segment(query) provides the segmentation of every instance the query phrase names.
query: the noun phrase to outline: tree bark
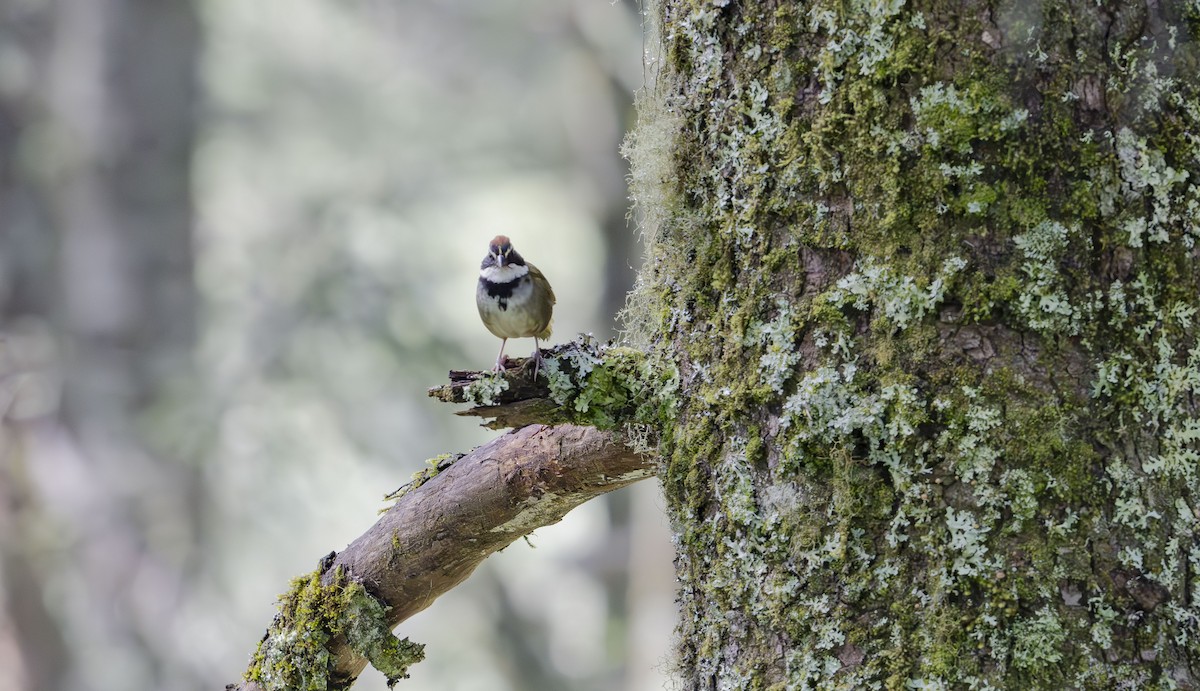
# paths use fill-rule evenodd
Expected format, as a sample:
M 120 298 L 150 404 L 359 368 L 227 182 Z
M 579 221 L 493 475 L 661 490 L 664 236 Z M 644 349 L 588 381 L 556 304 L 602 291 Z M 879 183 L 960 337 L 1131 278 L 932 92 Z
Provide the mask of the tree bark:
M 658 79 L 641 100 L 642 123 L 630 141 L 636 195 L 647 214 L 650 256 L 631 309 L 633 332 L 679 366 L 682 393 L 676 421 L 663 429 L 664 487 L 678 535 L 682 614 L 680 664 L 688 688 L 1196 688 L 1200 646 L 1200 495 L 1197 326 L 1200 225 L 1200 104 L 1196 42 L 1200 12 L 1186 3 L 865 3 L 664 0 L 649 11 L 661 25 Z

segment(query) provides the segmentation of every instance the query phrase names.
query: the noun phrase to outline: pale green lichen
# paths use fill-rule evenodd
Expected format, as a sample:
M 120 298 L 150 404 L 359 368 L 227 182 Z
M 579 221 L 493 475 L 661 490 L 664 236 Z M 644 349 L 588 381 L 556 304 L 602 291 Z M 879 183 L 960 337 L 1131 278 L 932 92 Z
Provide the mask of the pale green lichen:
M 372 666 L 384 676 L 390 689 L 401 679 L 408 678 L 408 668 L 424 659 L 424 646 L 393 635 L 386 619 L 387 606 L 367 593 L 361 585 L 355 583 L 347 586 L 346 603 L 340 618 L 341 633 L 345 635 L 352 649 L 367 659 Z
M 547 380 L 552 399 L 559 405 L 564 405 L 578 394 L 576 378 L 585 379 L 590 375 L 595 366 L 603 362 L 599 351 L 591 341 L 585 341 L 580 348 L 573 349 L 562 355 L 549 359 L 545 364 Z
M 938 436 L 938 448 L 951 462 L 956 476 L 965 483 L 986 482 L 991 476 L 996 464 L 1002 457 L 1002 450 L 992 441 L 996 436 L 996 431 L 1003 423 L 1003 416 L 999 407 L 977 403 L 981 393 L 973 387 L 962 387 L 966 405 L 962 415 L 953 417 L 948 421 L 947 430 Z
M 760 347 L 764 352 L 759 359 L 759 369 L 761 382 L 777 393 L 782 393 L 784 384 L 795 375 L 795 367 L 800 358 L 794 347 L 796 335 L 795 315 L 787 302 L 780 300 L 777 304 L 777 313 L 774 319 L 768 322 L 753 320 L 747 329 L 743 339 L 744 345 Z
M 851 305 L 863 312 L 876 305 L 887 323 L 897 329 L 904 329 L 933 311 L 942 301 L 952 279 L 966 267 L 966 261 L 959 257 L 951 257 L 944 261 L 939 272 L 932 279 L 895 274 L 894 269 L 871 258 L 864 261 L 855 271 L 840 279 L 835 288 L 826 294 L 826 300 L 835 305 Z
M 1061 647 L 1067 636 L 1067 631 L 1063 629 L 1061 621 L 1057 617 L 1048 607 L 1043 607 L 1034 617 L 1022 618 L 1013 622 L 1013 665 L 1035 673 L 1058 663 L 1062 660 Z
M 601 347 L 586 338 L 579 346 L 546 361 L 545 368 L 551 396 L 572 422 L 608 429 L 630 425 L 652 425 L 657 428 L 668 421 L 677 404 L 678 376 L 671 364 L 658 358 L 649 357 L 645 352 L 627 347 Z
M 1045 220 L 1026 232 L 1014 237 L 1014 242 L 1025 258 L 1021 266 L 1024 278 L 1016 306 L 1018 311 L 1025 319 L 1031 329 L 1045 333 L 1078 335 L 1084 322 L 1092 316 L 1093 312 L 1088 305 L 1073 304 L 1066 287 L 1066 279 L 1059 265 L 1069 253 L 1090 250 L 1090 241 L 1081 234 L 1078 227 L 1068 227 L 1056 221 Z
M 1093 616 L 1093 622 L 1090 628 L 1090 634 L 1093 642 L 1103 650 L 1108 650 L 1112 648 L 1114 642 L 1113 637 L 1113 627 L 1118 621 L 1118 611 L 1108 604 L 1103 597 L 1098 596 L 1091 599 L 1088 604 Z
M 887 25 L 897 18 L 906 4 L 904 0 L 854 0 L 844 9 L 813 4 L 808 13 L 808 31 L 829 37 L 820 43 L 820 51 L 815 62 L 823 87 L 819 99 L 821 103 L 829 103 L 837 86 L 844 80 L 849 70 L 863 76 L 872 74 L 879 65 L 889 59 L 895 48 L 895 36 L 887 31 Z
M 945 522 L 949 535 L 946 545 L 954 556 L 949 568 L 954 575 L 968 577 L 981 575 L 995 569 L 999 566 L 995 559 L 988 557 L 989 550 L 986 544 L 988 528 L 980 524 L 973 513 L 965 510 L 957 511 L 952 508 L 947 508 Z
M 1181 198 L 1176 189 L 1189 179 L 1189 171 L 1177 169 L 1168 164 L 1162 152 L 1150 147 L 1146 140 L 1136 135 L 1127 126 L 1117 130 L 1115 143 L 1121 183 L 1121 194 L 1128 200 L 1145 200 L 1149 202 L 1149 213 L 1135 213 L 1127 215 L 1121 223 L 1122 230 L 1127 234 L 1125 240 L 1129 247 L 1140 248 L 1144 242 L 1163 243 L 1169 241 L 1172 229 L 1184 228 L 1188 247 L 1198 231 L 1196 216 L 1190 213 L 1196 209 L 1191 205 L 1181 208 L 1174 201 Z M 1190 203 L 1195 200 L 1194 194 L 1187 197 Z
M 509 389 L 509 382 L 503 373 L 498 372 L 484 374 L 467 386 L 464 391 L 464 396 L 467 401 L 476 405 L 485 406 L 492 406 L 497 404 L 499 395 Z

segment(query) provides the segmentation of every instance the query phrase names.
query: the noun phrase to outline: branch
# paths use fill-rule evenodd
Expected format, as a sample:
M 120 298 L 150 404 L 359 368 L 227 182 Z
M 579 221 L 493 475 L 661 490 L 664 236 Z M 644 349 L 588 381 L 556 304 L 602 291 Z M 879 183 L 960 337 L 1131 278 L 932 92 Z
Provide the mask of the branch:
M 310 577 L 294 581 L 292 590 L 281 598 L 280 612 L 265 635 L 241 685 L 230 685 L 227 689 L 251 690 L 349 688 L 369 661 L 393 683 L 406 675 L 407 666 L 423 657 L 420 646 L 396 639 L 390 632 L 399 623 L 430 605 L 435 599 L 464 580 L 489 555 L 539 527 L 557 522 L 570 510 L 593 497 L 651 476 L 654 460 L 630 449 L 618 433 L 568 425 L 551 427 L 532 424 L 479 447 L 403 493 L 375 525 L 340 553 L 326 558 Z
M 559 521 L 569 510 L 593 497 L 652 475 L 653 459 L 630 448 L 630 437 L 643 450 L 674 416 L 678 386 L 677 370 L 637 350 L 600 345 L 588 335 L 548 351 L 539 377 L 534 379 L 526 361 L 516 361 L 503 373 L 451 372 L 451 384 L 429 390 L 430 395 L 448 402 L 471 402 L 475 407 L 458 413 L 493 418 L 486 426 L 521 428 L 454 460 L 444 456 L 394 495 L 396 502 L 374 526 L 339 554 L 331 553 L 314 573 L 294 581 L 291 590 L 280 598 L 280 610 L 259 645 L 241 686 L 231 685 L 226 689 L 274 691 L 285 689 L 348 689 L 369 662 L 386 676 L 390 684 L 407 676 L 408 667 L 423 658 L 423 646 L 394 638 L 391 630 L 466 578 L 486 557 L 539 527 Z
M 599 344 L 592 337 L 584 335 L 571 342 L 546 350 L 541 375 L 534 381 L 527 359 L 518 359 L 504 373 L 451 371 L 449 384 L 429 389 L 429 395 L 445 402 L 474 404 L 455 414 L 495 419 L 483 425 L 495 429 L 533 424 L 558 424 L 566 422 L 608 429 L 636 425 L 656 429 L 673 419 L 678 388 L 678 374 L 673 365 L 656 361 L 640 350 Z
M 571 419 L 559 404 L 553 400 L 548 386 L 531 378 L 526 359 L 521 359 L 518 367 L 502 373 L 450 370 L 449 375 L 450 383 L 428 389 L 429 396 L 448 403 L 474 403 L 469 409 L 456 411 L 455 415 L 490 418 L 482 425 L 491 429 L 519 428 L 532 424 L 560 424 Z

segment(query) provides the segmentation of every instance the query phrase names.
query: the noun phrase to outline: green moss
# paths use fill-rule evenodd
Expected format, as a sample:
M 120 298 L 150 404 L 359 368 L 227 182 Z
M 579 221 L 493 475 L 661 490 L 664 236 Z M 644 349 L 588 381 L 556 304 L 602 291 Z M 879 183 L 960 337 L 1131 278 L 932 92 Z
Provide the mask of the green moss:
M 307 576 L 295 579 L 289 591 L 280 597 L 278 614 L 258 647 L 245 676 L 268 691 L 320 691 L 348 688 L 354 679 L 335 678 L 332 674 L 333 661 L 326 645 L 336 636 L 344 634 L 353 650 L 364 657 L 388 678 L 389 687 L 406 676 L 408 667 L 424 659 L 423 646 L 392 635 L 386 620 L 386 606 L 368 593 L 361 584 L 347 580 L 341 572 L 327 585 L 322 583 L 322 569 Z
M 442 454 L 426 460 L 426 467 L 414 472 L 409 482 L 384 497 L 384 501 L 395 501 L 432 479 L 448 468 L 463 456 L 463 454 Z M 380 511 L 386 511 L 386 507 Z

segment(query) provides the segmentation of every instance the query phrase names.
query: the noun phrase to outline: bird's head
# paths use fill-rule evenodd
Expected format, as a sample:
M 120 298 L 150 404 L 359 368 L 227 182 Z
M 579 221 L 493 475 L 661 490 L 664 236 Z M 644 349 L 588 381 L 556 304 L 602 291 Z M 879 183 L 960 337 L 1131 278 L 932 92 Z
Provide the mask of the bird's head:
M 496 266 L 503 268 L 506 264 L 519 263 L 524 263 L 520 259 L 520 255 L 516 253 L 508 237 L 504 235 L 497 235 L 491 241 L 489 245 L 489 256 L 494 262 Z

